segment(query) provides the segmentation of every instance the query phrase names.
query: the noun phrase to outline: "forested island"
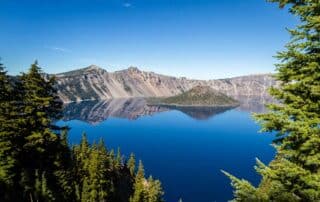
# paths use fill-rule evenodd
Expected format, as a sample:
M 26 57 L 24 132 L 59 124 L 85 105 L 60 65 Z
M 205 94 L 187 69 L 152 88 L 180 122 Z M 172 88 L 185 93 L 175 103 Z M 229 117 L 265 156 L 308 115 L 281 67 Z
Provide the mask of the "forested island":
M 216 90 L 215 90 L 209 86 L 202 86 L 198 85 L 200 86 L 196 86 L 189 90 L 175 96 L 160 98 L 149 98 L 149 103 L 150 105 L 154 105 L 172 107 L 234 107 L 239 105 L 239 102 L 228 96 Z

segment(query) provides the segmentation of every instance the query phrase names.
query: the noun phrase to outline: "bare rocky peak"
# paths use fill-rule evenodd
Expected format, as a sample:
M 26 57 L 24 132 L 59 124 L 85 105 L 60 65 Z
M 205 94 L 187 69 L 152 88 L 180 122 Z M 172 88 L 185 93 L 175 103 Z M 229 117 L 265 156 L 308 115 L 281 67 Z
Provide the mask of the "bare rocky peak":
M 94 65 L 91 65 L 87 67 L 82 70 L 86 73 L 95 73 L 106 72 L 108 71 L 98 66 Z
M 131 67 L 128 68 L 127 71 L 132 72 L 136 72 L 137 73 L 142 72 L 136 67 L 131 66 Z
M 66 77 L 82 76 L 90 73 L 95 74 L 97 74 L 103 72 L 107 72 L 106 70 L 98 66 L 94 65 L 90 65 L 90 66 L 83 68 L 70 71 L 57 74 L 56 75 L 57 78 Z
M 103 69 L 98 66 L 94 65 L 91 65 L 89 66 L 85 69 L 92 70 L 100 70 Z

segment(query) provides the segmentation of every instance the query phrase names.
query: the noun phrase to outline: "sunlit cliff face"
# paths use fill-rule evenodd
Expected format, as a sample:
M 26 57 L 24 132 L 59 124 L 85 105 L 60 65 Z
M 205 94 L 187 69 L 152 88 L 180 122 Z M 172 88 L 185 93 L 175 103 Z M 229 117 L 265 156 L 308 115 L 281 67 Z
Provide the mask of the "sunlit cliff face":
M 115 98 L 146 97 L 165 97 L 179 94 L 188 90 L 198 85 L 204 85 L 212 87 L 212 88 L 232 97 L 243 95 L 248 96 L 267 96 L 267 89 L 271 86 L 276 85 L 276 83 L 269 74 L 245 76 L 227 79 L 209 80 L 198 80 L 182 78 L 179 78 L 157 74 L 153 72 L 149 72 L 141 71 L 137 68 L 130 67 L 130 68 L 124 70 L 113 72 L 109 72 L 96 66 L 90 66 L 86 68 L 64 73 L 58 74 L 56 76 L 58 84 L 57 85 L 59 95 L 63 102 L 79 101 L 86 100 L 101 100 Z

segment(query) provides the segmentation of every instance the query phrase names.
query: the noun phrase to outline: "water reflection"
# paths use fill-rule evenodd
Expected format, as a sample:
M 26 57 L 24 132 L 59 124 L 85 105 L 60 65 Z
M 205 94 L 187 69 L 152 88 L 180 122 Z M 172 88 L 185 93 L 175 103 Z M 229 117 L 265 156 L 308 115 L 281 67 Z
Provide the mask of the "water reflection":
M 199 120 L 205 120 L 231 109 L 236 108 L 234 107 L 189 107 L 171 106 L 166 107 L 171 110 L 176 110 L 180 111 L 193 118 Z
M 155 106 L 148 106 L 144 98 L 130 98 L 128 99 L 114 99 L 99 101 L 87 101 L 71 103 L 64 106 L 63 115 L 64 115 L 63 119 L 64 121 L 73 120 L 79 120 L 87 122 L 91 124 L 96 124 L 101 122 L 109 118 L 109 117 L 113 117 L 124 118 L 132 120 L 139 118 L 140 116 L 151 115 L 160 112 L 167 111 L 168 109 L 163 107 Z
M 97 124 L 111 117 L 125 118 L 132 120 L 136 119 L 142 116 L 151 115 L 162 112 L 170 110 L 177 110 L 182 112 L 195 119 L 200 120 L 205 120 L 210 118 L 216 115 L 224 112 L 233 108 L 234 107 L 175 107 L 153 106 L 148 105 L 144 98 L 131 98 L 127 99 L 114 99 L 99 101 L 86 101 L 68 104 L 64 106 L 64 114 L 63 121 L 74 120 L 79 120 L 93 124 Z M 237 109 L 244 111 L 254 112 L 261 113 L 266 111 L 264 104 L 272 102 L 272 98 L 265 96 L 258 97 L 256 96 L 239 96 L 235 98 L 241 103 Z
M 271 103 L 275 103 L 275 101 L 272 97 L 267 95 L 259 96 L 238 95 L 233 98 L 237 100 L 241 103 L 237 109 L 241 110 L 242 111 L 260 113 L 264 113 L 268 110 L 267 109 L 265 106 L 266 104 Z

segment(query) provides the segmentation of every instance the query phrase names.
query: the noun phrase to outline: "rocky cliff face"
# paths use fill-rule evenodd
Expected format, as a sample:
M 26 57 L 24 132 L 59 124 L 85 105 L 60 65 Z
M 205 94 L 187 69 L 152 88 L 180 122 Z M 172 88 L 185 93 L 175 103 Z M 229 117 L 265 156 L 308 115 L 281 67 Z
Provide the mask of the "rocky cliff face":
M 267 95 L 267 88 L 275 84 L 275 82 L 270 75 L 256 75 L 232 78 L 228 79 L 208 80 L 209 81 L 199 80 L 195 80 L 183 78 L 179 78 L 157 74 L 153 72 L 145 72 L 133 67 L 123 70 L 114 72 L 110 72 L 93 65 L 86 68 L 59 74 L 55 75 L 58 83 L 57 86 L 60 98 L 65 102 L 88 100 L 101 100 L 115 98 L 146 97 L 164 97 L 176 95 L 186 91 L 198 85 L 204 85 L 209 86 L 232 97 L 236 97 L 240 95 L 250 95 L 263 96 Z

